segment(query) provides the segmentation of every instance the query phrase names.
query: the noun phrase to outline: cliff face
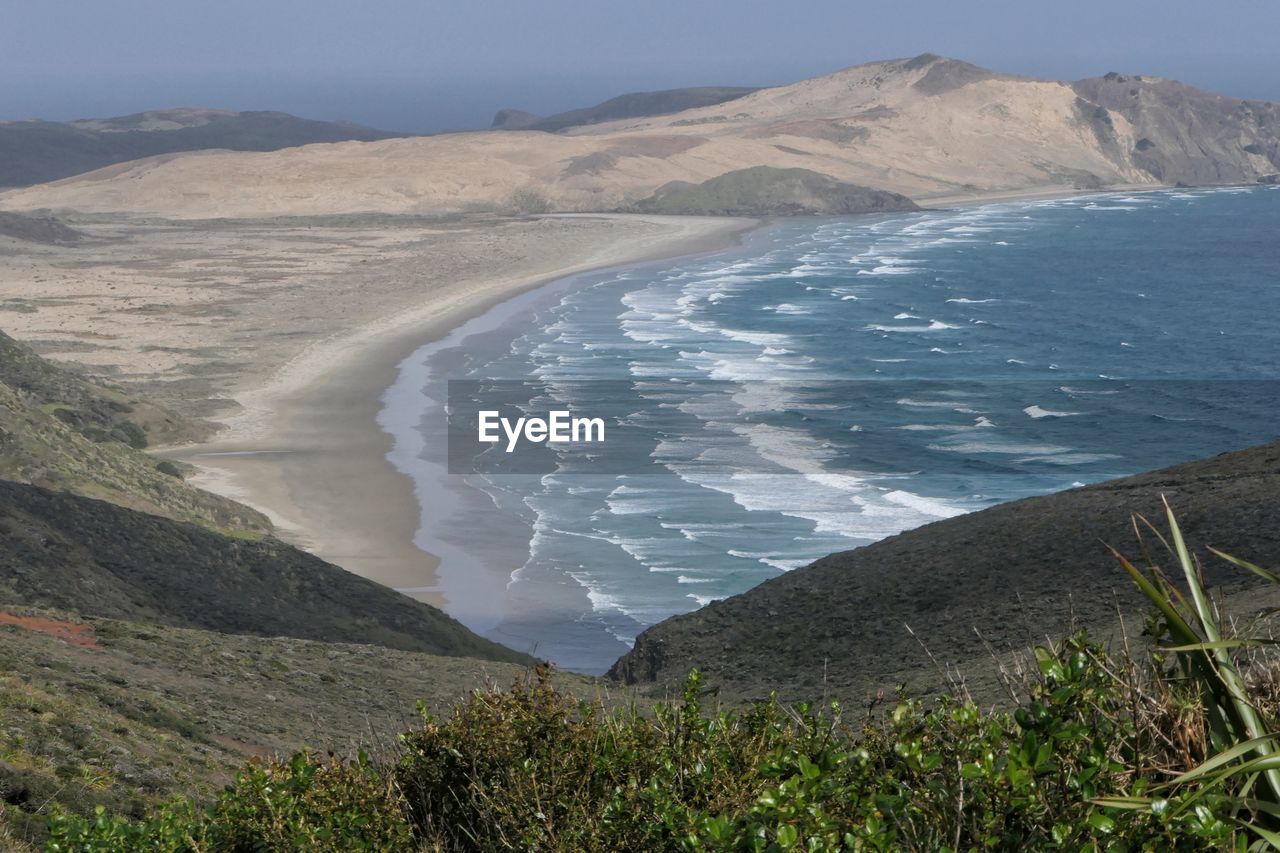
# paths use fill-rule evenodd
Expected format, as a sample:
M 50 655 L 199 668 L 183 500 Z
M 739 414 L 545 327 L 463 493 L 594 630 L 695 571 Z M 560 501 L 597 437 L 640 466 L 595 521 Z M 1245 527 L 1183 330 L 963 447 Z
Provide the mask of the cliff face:
M 147 159 L 50 184 L 0 195 L 0 208 L 150 213 L 173 217 L 308 215 L 357 212 L 434 213 L 485 210 L 513 213 L 535 198 L 537 210 L 580 211 L 629 209 L 676 181 L 695 186 L 724 175 L 760 167 L 807 170 L 836 182 L 905 196 L 919 203 L 998 192 L 1045 191 L 1186 183 L 1248 183 L 1279 173 L 1277 106 L 1209 94 L 1171 81 L 1115 75 L 1072 83 L 1031 80 L 928 54 L 912 59 L 870 63 L 781 87 L 757 90 L 714 103 L 661 100 L 660 108 L 688 107 L 662 116 L 650 101 L 632 99 L 579 117 L 556 133 L 506 130 L 296 148 L 267 153 L 201 152 Z
M 1117 156 L 1127 154 L 1133 165 L 1163 183 L 1209 184 L 1214 183 L 1248 183 L 1280 171 L 1280 106 L 1268 102 L 1238 100 L 1207 93 L 1170 79 L 1112 74 L 1073 83 L 1073 88 L 1086 102 L 1122 118 L 1131 131 L 1123 140 L 1114 136 Z M 1134 142 L 1125 152 L 1130 136 Z
M 925 693 L 939 689 L 944 678 L 938 666 L 955 666 L 968 675 L 994 668 L 987 654 L 1043 642 L 1081 625 L 1111 629 L 1117 625 L 1117 605 L 1130 617 L 1147 612 L 1134 587 L 1104 546 L 1105 542 L 1136 556 L 1132 512 L 1160 522 L 1162 494 L 1171 502 L 1190 544 L 1198 548 L 1210 581 L 1241 580 L 1241 573 L 1203 549 L 1209 545 L 1269 567 L 1280 562 L 1280 442 L 1049 496 L 1018 501 L 922 527 L 856 550 L 836 554 L 773 579 L 745 593 L 661 623 L 640 634 L 633 650 L 616 663 L 609 676 L 626 684 L 673 686 L 695 666 L 730 699 L 755 699 L 776 691 L 789 702 L 833 696 L 861 704 L 878 690 L 903 684 Z M 1265 603 L 1251 591 L 1238 614 Z M 1161 547 L 1148 535 L 1153 554 Z

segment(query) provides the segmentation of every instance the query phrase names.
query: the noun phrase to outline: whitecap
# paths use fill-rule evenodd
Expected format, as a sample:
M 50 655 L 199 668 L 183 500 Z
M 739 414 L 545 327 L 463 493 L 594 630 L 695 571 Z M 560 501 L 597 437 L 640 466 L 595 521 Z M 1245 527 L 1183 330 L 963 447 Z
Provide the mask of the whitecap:
M 957 329 L 961 327 L 943 322 L 938 320 L 933 320 L 926 326 L 915 325 L 903 326 L 871 325 L 864 327 L 863 331 L 876 331 L 892 333 L 897 332 L 925 332 L 952 329 Z
M 1068 417 L 1077 416 L 1082 413 L 1076 412 L 1057 411 L 1045 409 L 1037 405 L 1030 405 L 1021 410 L 1033 419 L 1040 419 L 1048 417 Z

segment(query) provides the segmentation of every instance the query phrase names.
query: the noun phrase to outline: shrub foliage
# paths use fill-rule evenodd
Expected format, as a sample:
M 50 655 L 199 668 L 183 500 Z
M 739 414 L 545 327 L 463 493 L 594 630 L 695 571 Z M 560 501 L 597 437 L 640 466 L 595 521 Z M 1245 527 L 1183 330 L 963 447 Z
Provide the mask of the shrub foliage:
M 642 711 L 580 702 L 557 691 L 541 669 L 506 690 L 479 691 L 444 720 L 428 715 L 402 736 L 397 752 L 379 764 L 299 753 L 287 762 L 252 763 L 214 803 L 204 808 L 179 800 L 141 823 L 107 816 L 54 818 L 51 851 L 353 850 L 738 851 L 1054 849 L 1093 850 L 1261 849 L 1276 842 L 1277 807 L 1269 775 L 1275 768 L 1275 689 L 1242 675 L 1242 656 L 1256 654 L 1258 641 L 1223 638 L 1171 514 L 1170 554 L 1184 571 L 1189 599 L 1154 565 L 1126 568 L 1158 608 L 1148 628 L 1158 646 L 1140 656 L 1113 655 L 1081 634 L 1035 650 L 1035 671 L 1011 685 L 1011 712 L 983 710 L 961 695 L 927 704 L 901 695 L 893 707 L 848 715 L 838 706 L 788 708 L 772 700 L 738 712 L 708 707 L 709 692 L 696 671 L 689 676 L 681 700 Z M 1268 578 L 1261 568 L 1226 558 Z

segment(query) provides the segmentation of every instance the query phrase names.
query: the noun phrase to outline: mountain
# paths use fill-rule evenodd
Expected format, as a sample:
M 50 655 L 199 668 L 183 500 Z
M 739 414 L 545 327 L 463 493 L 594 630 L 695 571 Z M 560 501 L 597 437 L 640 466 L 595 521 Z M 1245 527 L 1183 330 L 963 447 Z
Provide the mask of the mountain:
M 1168 79 L 1114 73 L 1076 83 L 1072 86 L 1085 103 L 1084 108 L 1093 105 L 1100 139 L 1114 147 L 1117 158 L 1127 154 L 1134 165 L 1161 182 L 1195 184 L 1247 183 L 1280 173 L 1280 104 L 1223 98 Z M 1128 130 L 1122 135 L 1117 130 L 1117 121 Z
M 1148 609 L 1104 543 L 1137 556 L 1132 512 L 1158 522 L 1162 519 L 1161 496 L 1167 497 L 1210 582 L 1250 578 L 1203 550 L 1208 545 L 1271 568 L 1280 562 L 1280 442 L 1157 471 L 1003 505 L 918 528 L 783 574 L 747 592 L 654 625 L 639 636 L 632 651 L 616 662 L 609 676 L 626 684 L 648 685 L 659 692 L 677 684 L 695 667 L 729 699 L 761 699 L 776 690 L 786 701 L 817 700 L 830 695 L 863 706 L 869 695 L 904 684 L 916 694 L 934 692 L 944 685 L 943 669 L 968 675 L 992 670 L 991 655 L 1061 636 L 1079 624 L 1110 633 L 1116 626 L 1117 612 L 1142 613 Z M 1255 584 L 1247 598 L 1231 611 L 1245 619 L 1270 600 L 1257 597 Z M 983 701 L 995 698 L 995 682 L 970 685 Z M 1156 554 L 1161 546 L 1148 534 L 1148 544 Z
M 343 122 L 313 121 L 278 112 L 237 112 L 203 109 L 172 109 L 145 112 L 122 117 L 61 122 L 35 120 L 0 122 L 0 187 L 19 187 L 46 182 L 153 155 L 208 149 L 267 151 L 316 143 L 385 139 L 398 135 Z
M 928 54 L 914 58 L 877 62 L 671 114 L 642 116 L 567 127 L 556 133 L 499 130 L 288 149 L 269 153 L 205 152 L 146 159 L 56 183 L 0 194 L 0 209 L 139 213 L 185 218 L 330 214 L 370 211 L 393 213 L 627 210 L 676 181 L 694 185 L 750 168 L 804 169 L 841 183 L 905 196 L 922 205 L 992 194 L 1225 182 L 1250 183 L 1280 173 L 1280 107 L 1215 95 L 1170 81 L 1114 75 L 1077 83 L 1031 80 Z
M 499 111 L 493 126 L 512 130 L 527 129 L 556 132 L 569 128 L 620 120 L 667 115 L 728 102 L 752 93 L 758 89 L 747 87 L 696 87 L 626 94 L 613 98 L 591 107 L 576 109 L 541 118 L 529 113 L 512 110 Z

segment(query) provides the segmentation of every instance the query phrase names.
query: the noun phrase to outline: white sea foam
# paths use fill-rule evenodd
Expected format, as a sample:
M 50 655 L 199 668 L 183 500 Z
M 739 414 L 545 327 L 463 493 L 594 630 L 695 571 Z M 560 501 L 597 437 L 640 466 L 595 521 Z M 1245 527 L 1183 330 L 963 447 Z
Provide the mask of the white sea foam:
M 1057 411 L 1045 409 L 1037 405 L 1031 405 L 1023 408 L 1023 412 L 1033 419 L 1069 417 L 1076 416 L 1082 413 L 1077 412 Z
M 892 326 L 875 324 L 864 327 L 864 331 L 876 331 L 889 333 L 908 332 L 926 332 L 962 328 L 955 325 L 936 320 L 932 320 L 927 326 L 917 325 Z
M 791 303 L 782 303 L 774 306 L 768 306 L 768 309 L 780 314 L 795 315 L 809 315 L 813 313 L 811 308 Z

